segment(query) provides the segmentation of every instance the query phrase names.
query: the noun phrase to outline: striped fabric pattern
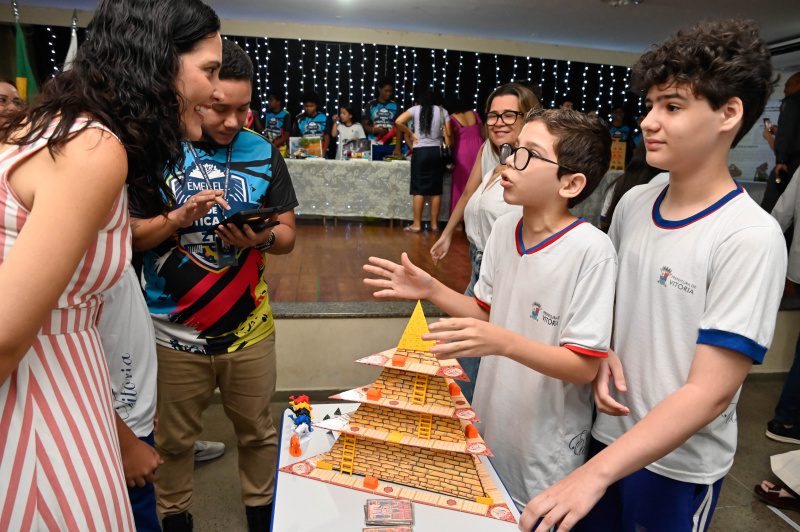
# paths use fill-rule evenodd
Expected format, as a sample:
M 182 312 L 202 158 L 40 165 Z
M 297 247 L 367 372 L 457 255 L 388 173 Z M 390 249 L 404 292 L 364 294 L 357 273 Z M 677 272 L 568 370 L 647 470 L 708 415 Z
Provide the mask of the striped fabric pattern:
M 111 399 L 108 371 L 96 325 L 101 307 L 101 294 L 120 278 L 130 258 L 130 234 L 126 195 L 124 189 L 115 202 L 105 225 L 79 264 L 68 285 L 43 325 L 33 344 L 13 373 L 0 387 L 0 530 L 84 530 L 135 531 L 123 474 Z M 8 254 L 25 222 L 28 212 L 8 185 L 8 170 L 47 145 L 45 138 L 30 145 L 9 149 L 0 154 L 0 265 Z M 89 127 L 104 128 L 96 123 Z M 84 121 L 74 127 L 84 127 Z

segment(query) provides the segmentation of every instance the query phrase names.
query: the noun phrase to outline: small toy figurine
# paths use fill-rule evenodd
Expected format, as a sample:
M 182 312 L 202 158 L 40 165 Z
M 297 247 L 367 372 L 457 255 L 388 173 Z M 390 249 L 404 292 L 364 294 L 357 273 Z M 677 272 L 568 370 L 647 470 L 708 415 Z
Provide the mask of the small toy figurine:
M 290 395 L 290 406 L 293 412 L 289 417 L 296 425 L 295 433 L 302 434 L 313 432 L 313 428 L 311 426 L 311 416 L 312 408 L 310 405 L 308 395 L 300 395 L 296 397 Z
M 298 436 L 293 434 L 290 439 L 289 454 L 294 457 L 298 457 L 302 455 L 301 447 Z

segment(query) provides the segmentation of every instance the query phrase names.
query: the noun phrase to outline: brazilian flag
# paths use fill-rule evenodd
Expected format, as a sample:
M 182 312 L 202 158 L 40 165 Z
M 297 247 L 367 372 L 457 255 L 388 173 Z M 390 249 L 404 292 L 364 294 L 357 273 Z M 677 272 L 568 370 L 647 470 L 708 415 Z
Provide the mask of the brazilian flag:
M 26 49 L 25 38 L 21 27 L 18 21 L 16 23 L 16 84 L 20 97 L 24 101 L 29 101 L 38 92 L 38 87 L 29 62 Z

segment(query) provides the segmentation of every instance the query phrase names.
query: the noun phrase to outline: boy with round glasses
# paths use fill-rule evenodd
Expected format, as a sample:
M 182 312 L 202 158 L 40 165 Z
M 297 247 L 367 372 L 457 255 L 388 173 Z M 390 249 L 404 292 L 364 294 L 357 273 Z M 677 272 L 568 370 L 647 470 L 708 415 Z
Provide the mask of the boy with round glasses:
M 501 173 L 504 200 L 523 207 L 522 216 L 516 211 L 497 218 L 487 242 L 474 299 L 453 291 L 410 262 L 405 252 L 399 264 L 373 257 L 363 269 L 379 278 L 364 281 L 379 289 L 374 296 L 429 300 L 454 317 L 433 324 L 424 339 L 440 341 L 430 350 L 440 358 L 488 356 L 482 360 L 472 404 L 482 421 L 479 426 L 494 455 L 492 463 L 518 508 L 533 496 L 584 463 L 591 424 L 591 383 L 609 346 L 617 257 L 607 236 L 584 220 L 575 218 L 568 209 L 592 194 L 609 165 L 611 141 L 603 124 L 574 110 L 552 110 L 530 113 L 514 147 L 505 144 L 503 151 L 508 168 Z

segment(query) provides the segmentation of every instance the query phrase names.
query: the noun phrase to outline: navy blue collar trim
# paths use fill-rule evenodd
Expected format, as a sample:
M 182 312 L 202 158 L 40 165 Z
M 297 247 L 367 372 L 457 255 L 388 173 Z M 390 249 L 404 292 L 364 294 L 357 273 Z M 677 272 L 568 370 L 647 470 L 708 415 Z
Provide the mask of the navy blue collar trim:
M 696 214 L 681 220 L 668 220 L 663 218 L 660 214 L 660 207 L 668 190 L 669 184 L 664 188 L 655 201 L 652 210 L 652 218 L 655 225 L 660 228 L 672 230 L 685 227 L 712 214 L 736 197 L 744 192 L 743 186 L 736 182 L 737 189 L 731 191 L 719 200 L 710 206 Z
M 539 243 L 527 249 L 525 249 L 522 237 L 522 224 L 523 218 L 521 217 L 517 225 L 515 233 L 515 238 L 517 250 L 520 256 L 535 253 L 554 243 L 570 231 L 579 225 L 586 222 L 585 218 L 580 218 L 558 232 L 548 237 Z

